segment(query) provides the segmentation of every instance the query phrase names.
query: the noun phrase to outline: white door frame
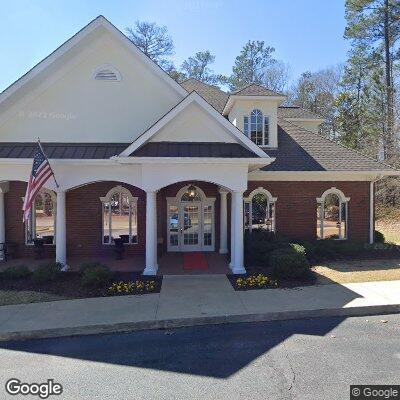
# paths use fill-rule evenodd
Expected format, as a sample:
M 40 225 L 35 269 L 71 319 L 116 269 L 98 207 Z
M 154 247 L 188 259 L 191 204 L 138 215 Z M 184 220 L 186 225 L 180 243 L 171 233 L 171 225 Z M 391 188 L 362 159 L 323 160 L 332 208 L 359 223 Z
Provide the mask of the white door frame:
M 186 186 L 179 190 L 176 197 L 167 197 L 167 251 L 172 252 L 206 251 L 215 251 L 215 198 L 206 197 L 204 193 L 200 188 L 196 187 L 198 193 L 200 194 L 201 200 L 192 202 L 180 201 L 189 186 Z M 184 220 L 183 214 L 185 205 L 197 205 L 199 208 L 198 212 L 199 226 L 198 234 L 199 240 L 197 245 L 187 245 L 183 244 L 184 234 L 183 226 Z M 174 205 L 177 209 L 178 223 L 178 237 L 177 246 L 170 243 L 170 207 Z M 211 245 L 204 245 L 204 209 L 207 205 L 212 207 L 211 212 L 212 219 L 211 223 L 212 227 L 211 232 Z

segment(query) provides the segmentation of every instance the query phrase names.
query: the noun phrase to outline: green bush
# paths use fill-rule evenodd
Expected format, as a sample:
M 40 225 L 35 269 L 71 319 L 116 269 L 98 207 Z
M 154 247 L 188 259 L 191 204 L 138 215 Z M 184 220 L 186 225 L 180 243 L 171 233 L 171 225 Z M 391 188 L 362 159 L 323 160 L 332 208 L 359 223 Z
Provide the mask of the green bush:
M 12 280 L 24 279 L 29 277 L 32 273 L 27 266 L 23 265 L 18 265 L 20 266 L 12 266 L 8 267 L 3 271 L 2 276 L 3 279 Z
M 51 263 L 43 264 L 39 266 L 33 271 L 33 276 L 32 274 L 33 279 L 36 283 L 41 284 L 49 282 L 52 282 L 58 279 L 61 275 L 62 267 L 62 263 L 52 262 Z
M 374 233 L 374 242 L 377 243 L 385 243 L 385 237 L 383 233 L 379 231 L 375 230 Z
M 82 276 L 81 282 L 83 287 L 94 289 L 103 287 L 109 283 L 113 276 L 112 272 L 107 266 L 97 262 L 95 263 L 91 263 L 83 264 L 80 269 Z
M 310 269 L 310 265 L 305 255 L 305 247 L 298 245 L 292 245 L 288 248 L 275 250 L 270 254 L 269 261 L 274 277 L 280 280 L 306 280 L 311 278 L 312 274 Z

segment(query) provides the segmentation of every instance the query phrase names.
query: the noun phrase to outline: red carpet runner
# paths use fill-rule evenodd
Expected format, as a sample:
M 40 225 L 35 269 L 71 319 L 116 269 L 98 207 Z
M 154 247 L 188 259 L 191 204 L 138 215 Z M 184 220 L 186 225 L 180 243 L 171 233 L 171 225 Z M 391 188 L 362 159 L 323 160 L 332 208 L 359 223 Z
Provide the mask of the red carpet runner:
M 183 262 L 183 269 L 186 270 L 206 270 L 208 269 L 208 265 L 207 260 L 204 254 L 204 253 L 197 252 L 194 252 L 190 253 L 184 253 Z

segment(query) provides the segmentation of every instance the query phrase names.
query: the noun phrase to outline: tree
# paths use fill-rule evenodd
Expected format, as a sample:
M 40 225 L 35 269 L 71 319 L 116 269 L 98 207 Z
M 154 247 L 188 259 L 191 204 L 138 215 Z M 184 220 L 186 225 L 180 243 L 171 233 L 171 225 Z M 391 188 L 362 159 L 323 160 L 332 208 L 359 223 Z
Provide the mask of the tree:
M 321 125 L 320 130 L 321 133 L 331 138 L 335 138 L 336 134 L 335 121 L 336 110 L 335 101 L 338 94 L 343 67 L 339 65 L 337 66 L 328 68 L 315 72 L 304 72 L 293 86 L 289 94 L 289 102 L 316 113 L 325 118 L 327 122 Z
M 262 84 L 268 88 L 274 91 L 281 92 L 281 93 L 286 92 L 290 80 L 291 74 L 290 66 L 282 61 L 277 60 L 267 67 L 264 73 L 264 78 L 263 76 Z
M 390 160 L 396 154 L 396 135 L 394 130 L 395 124 L 395 107 L 394 78 L 393 73 L 394 62 L 398 59 L 399 53 L 397 43 L 400 36 L 400 2 L 397 0 L 346 0 L 346 16 L 347 24 L 345 32 L 345 37 L 351 39 L 354 45 L 367 45 L 374 57 L 379 59 L 383 65 L 384 77 L 383 81 L 385 94 L 385 102 L 384 106 L 386 118 L 382 136 L 383 139 L 382 144 L 383 156 L 385 160 Z
M 206 83 L 211 84 L 218 84 L 221 80 L 220 76 L 216 75 L 210 67 L 210 65 L 214 63 L 216 57 L 207 50 L 198 52 L 193 56 L 190 57 L 182 63 L 181 67 L 181 71 L 182 75 L 186 78 L 194 78 Z
M 276 61 L 272 58 L 272 54 L 275 48 L 265 45 L 264 41 L 248 41 L 244 46 L 238 56 L 236 57 L 231 76 L 227 80 L 230 90 L 234 91 L 248 84 L 254 83 L 259 84 L 263 84 L 266 68 Z
M 126 31 L 129 39 L 150 58 L 162 67 L 166 69 L 174 67 L 168 58 L 173 55 L 174 49 L 173 41 L 169 35 L 166 26 L 158 26 L 155 22 L 136 21 L 133 29 L 127 26 Z

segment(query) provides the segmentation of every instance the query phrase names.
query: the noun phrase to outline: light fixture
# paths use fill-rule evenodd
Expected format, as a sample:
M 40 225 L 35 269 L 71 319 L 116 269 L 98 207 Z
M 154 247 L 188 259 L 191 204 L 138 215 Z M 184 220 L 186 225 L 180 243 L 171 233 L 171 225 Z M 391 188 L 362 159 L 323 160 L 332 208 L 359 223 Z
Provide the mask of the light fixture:
M 187 190 L 187 191 L 189 198 L 194 199 L 196 197 L 197 193 L 196 187 L 194 185 L 190 185 Z

